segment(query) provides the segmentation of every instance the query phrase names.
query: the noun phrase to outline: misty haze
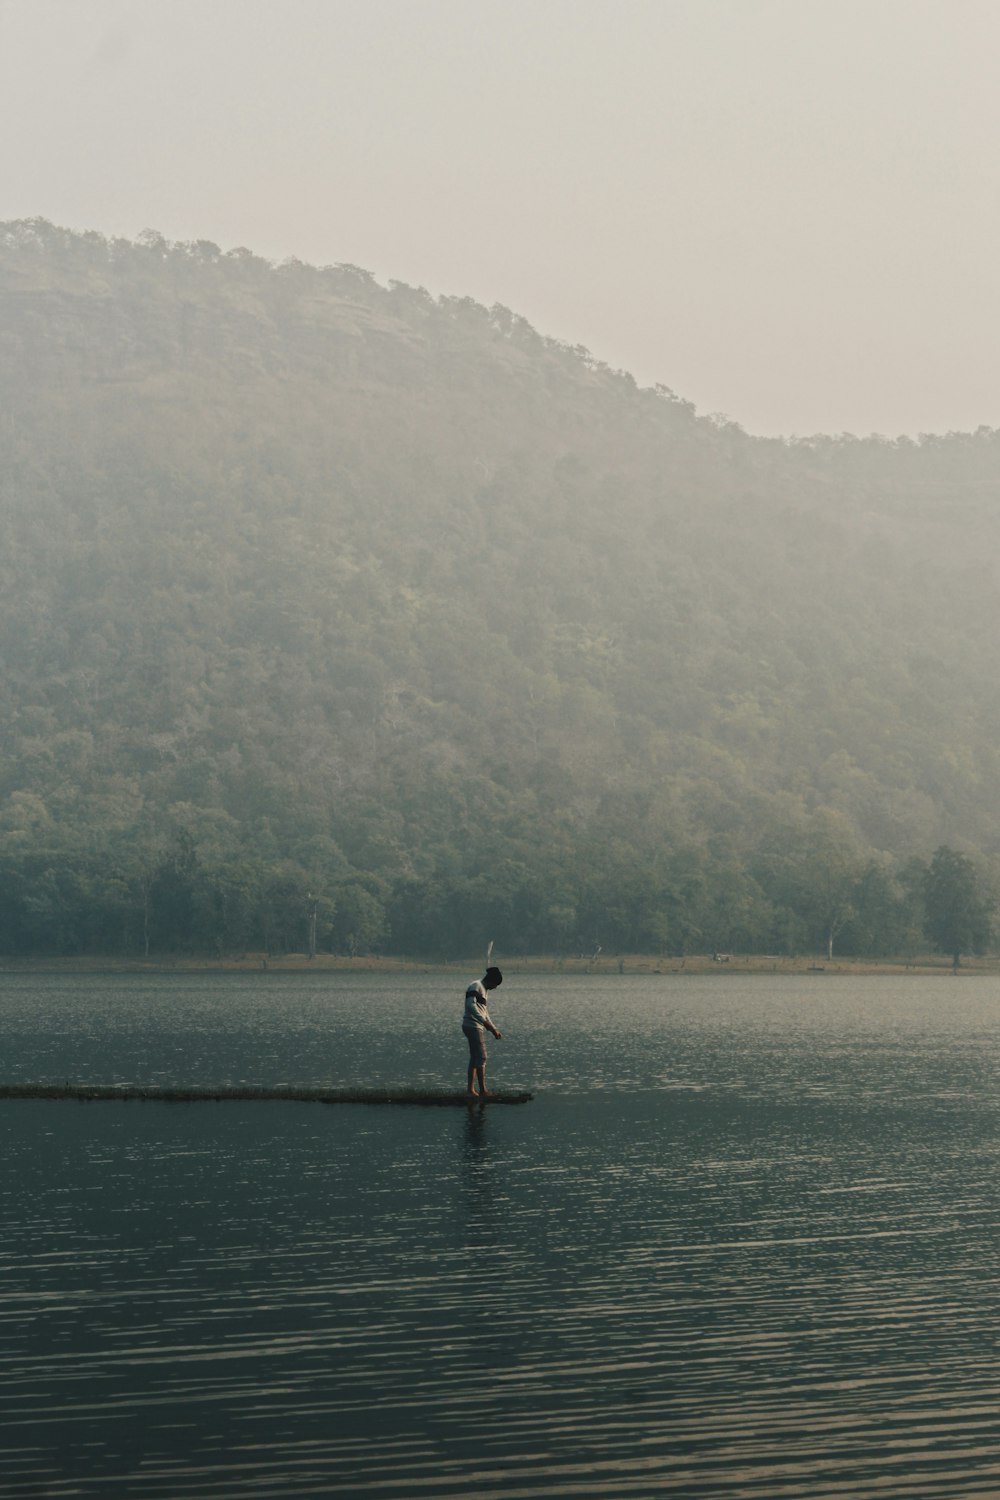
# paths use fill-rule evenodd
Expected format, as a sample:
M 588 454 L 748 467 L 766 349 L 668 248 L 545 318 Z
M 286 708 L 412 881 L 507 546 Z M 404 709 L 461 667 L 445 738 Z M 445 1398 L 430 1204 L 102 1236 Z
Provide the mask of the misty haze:
M 977 0 L 279 0 L 0 0 L 0 590 L 0 1366 L 0 1493 L 11 1500 L 306 1500 L 544 1500 L 958 1500 L 1000 1494 L 998 1196 L 1000 1145 L 1000 397 L 996 377 L 1000 6 Z

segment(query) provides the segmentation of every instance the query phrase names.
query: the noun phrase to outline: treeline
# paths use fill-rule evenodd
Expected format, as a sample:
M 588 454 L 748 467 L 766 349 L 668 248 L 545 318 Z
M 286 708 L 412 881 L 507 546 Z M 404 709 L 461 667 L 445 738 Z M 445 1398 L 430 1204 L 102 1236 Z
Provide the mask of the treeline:
M 171 845 L 47 863 L 44 855 L 6 856 L 0 868 L 0 952 L 13 956 L 98 954 L 144 958 L 183 955 L 284 954 L 290 952 L 416 956 L 447 961 L 481 950 L 484 933 L 498 934 L 503 954 L 654 953 L 672 956 L 710 952 L 912 957 L 931 946 L 954 957 L 985 952 L 995 937 L 996 891 L 969 858 L 942 845 L 928 862 L 915 857 L 895 871 L 873 861 L 863 865 L 822 863 L 822 854 L 808 853 L 768 870 L 713 869 L 700 850 L 676 851 L 657 873 L 607 868 L 557 886 L 526 871 L 485 864 L 478 879 L 418 880 L 355 875 L 324 887 L 290 860 L 271 866 L 245 861 L 205 864 L 188 834 Z
M 536 330 L 511 311 L 376 280 L 355 266 L 272 265 L 249 252 L 143 234 L 134 242 L 76 234 L 35 219 L 0 226 L 0 953 L 180 953 L 327 950 L 459 956 L 493 939 L 504 952 L 641 951 L 908 953 L 927 943 L 926 875 L 940 847 L 971 858 L 987 891 L 1000 875 L 1000 689 L 997 678 L 1000 435 L 991 430 L 911 441 L 816 437 L 796 444 L 757 439 Z

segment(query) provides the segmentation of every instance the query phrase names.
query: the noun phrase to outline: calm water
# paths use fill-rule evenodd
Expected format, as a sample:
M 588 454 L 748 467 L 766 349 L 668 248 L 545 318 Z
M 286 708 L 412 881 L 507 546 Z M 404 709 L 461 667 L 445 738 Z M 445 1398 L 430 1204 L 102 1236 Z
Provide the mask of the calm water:
M 262 1103 L 213 1105 L 0 1103 L 0 1381 L 0 1493 L 9 1497 L 486 1496 L 967 1496 L 1000 1494 L 1000 986 L 990 980 L 709 977 L 520 978 L 511 972 L 493 1007 L 505 1040 L 491 1045 L 491 1081 L 536 1090 L 533 1104 L 476 1111 Z M 462 1083 L 465 1065 L 456 977 L 266 975 L 88 979 L 0 976 L 2 1079 L 156 1082 Z

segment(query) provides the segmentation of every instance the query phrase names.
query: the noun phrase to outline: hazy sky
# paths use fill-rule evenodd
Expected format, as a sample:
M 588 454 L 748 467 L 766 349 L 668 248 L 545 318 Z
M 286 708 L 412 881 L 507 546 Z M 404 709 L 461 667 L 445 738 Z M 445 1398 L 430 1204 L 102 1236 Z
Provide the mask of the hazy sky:
M 509 305 L 545 333 L 586 345 L 599 357 L 759 432 L 912 432 L 1000 425 L 1000 0 L 0 0 L 0 219 L 34 216 L 131 237 L 144 228 L 321 263 L 348 261 L 411 284 Z

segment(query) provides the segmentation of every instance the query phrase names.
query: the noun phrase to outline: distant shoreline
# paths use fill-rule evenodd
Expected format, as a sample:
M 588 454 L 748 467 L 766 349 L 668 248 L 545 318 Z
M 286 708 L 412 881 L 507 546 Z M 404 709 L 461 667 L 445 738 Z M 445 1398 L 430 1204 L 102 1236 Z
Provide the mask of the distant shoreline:
M 861 959 L 815 956 L 695 954 L 679 958 L 601 953 L 595 957 L 534 955 L 496 958 L 508 975 L 670 975 L 733 974 L 843 976 L 935 975 L 953 973 L 951 961 L 942 955 L 921 955 L 914 958 Z M 285 973 L 463 973 L 477 971 L 485 965 L 482 958 L 430 961 L 399 957 L 318 955 L 292 954 L 266 958 L 261 954 L 247 954 L 219 959 L 182 957 L 141 959 L 83 956 L 0 959 L 0 975 L 20 973 L 82 974 Z M 1000 956 L 964 958 L 957 976 L 1000 976 Z

